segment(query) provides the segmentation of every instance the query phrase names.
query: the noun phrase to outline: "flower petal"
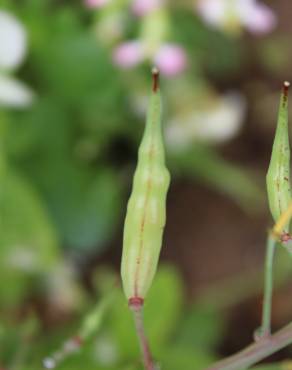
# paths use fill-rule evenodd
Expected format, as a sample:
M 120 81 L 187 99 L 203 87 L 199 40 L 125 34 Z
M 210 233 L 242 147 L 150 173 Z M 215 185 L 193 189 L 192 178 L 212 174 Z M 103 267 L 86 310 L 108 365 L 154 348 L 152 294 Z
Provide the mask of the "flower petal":
M 144 58 L 144 50 L 143 45 L 141 42 L 137 41 L 131 41 L 120 44 L 116 49 L 115 48 L 113 55 L 113 62 L 123 68 L 129 68 L 133 67 L 141 62 Z
M 216 97 L 212 104 L 203 108 L 199 106 L 188 112 L 181 115 L 170 118 L 166 131 L 167 140 L 170 146 L 177 149 L 186 147 L 196 141 L 203 142 L 213 143 L 213 144 L 225 142 L 234 137 L 238 132 L 242 125 L 246 109 L 244 97 L 237 93 L 229 93 L 225 95 Z
M 34 95 L 31 89 L 19 81 L 10 77 L 4 75 L 0 75 L 0 106 L 13 107 L 19 107 L 17 108 L 26 107 L 31 105 L 34 99 Z
M 26 32 L 23 26 L 14 16 L 9 13 L 4 11 L 0 11 L 0 69 L 11 69 L 15 68 L 20 65 L 24 58 L 26 52 L 27 44 L 27 39 Z
M 205 22 L 212 26 L 216 27 L 221 26 L 224 22 L 225 15 L 226 5 L 224 0 L 198 0 L 196 4 L 196 9 Z
M 276 27 L 277 23 L 277 18 L 275 14 L 269 7 L 264 4 L 255 4 L 253 10 L 248 14 L 246 16 L 244 21 L 246 26 L 249 30 L 250 31 L 256 34 L 263 34 L 267 33 L 271 31 Z
M 212 109 L 201 113 L 194 122 L 196 122 L 196 128 L 194 125 L 194 133 L 197 140 L 206 141 L 216 143 L 224 142 L 234 137 L 238 132 L 242 125 L 246 106 L 244 99 L 241 95 L 234 93 L 229 93 L 219 98 L 216 106 Z
M 174 76 L 179 74 L 183 72 L 187 65 L 187 57 L 184 49 L 178 45 L 172 44 L 165 44 L 160 47 L 154 59 L 155 64 L 161 72 L 163 74 L 167 76 Z
M 196 9 L 205 22 L 214 27 L 234 33 L 237 32 L 242 25 L 251 31 L 251 32 L 260 34 L 269 32 L 276 26 L 277 20 L 275 15 L 271 9 L 264 4 L 259 3 L 255 0 L 197 0 Z
M 144 16 L 162 7 L 164 2 L 163 0 L 133 0 L 132 6 L 132 10 L 135 15 L 140 16 Z

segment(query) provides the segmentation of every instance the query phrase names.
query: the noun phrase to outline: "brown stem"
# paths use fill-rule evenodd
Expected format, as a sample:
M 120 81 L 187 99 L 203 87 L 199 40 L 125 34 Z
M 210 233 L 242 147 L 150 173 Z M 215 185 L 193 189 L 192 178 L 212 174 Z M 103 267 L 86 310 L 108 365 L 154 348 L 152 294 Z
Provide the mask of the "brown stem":
M 292 322 L 268 338 L 264 338 L 252 344 L 236 354 L 231 356 L 216 363 L 210 366 L 207 370 L 236 370 L 245 369 L 253 365 L 272 354 L 292 343 Z
M 129 306 L 133 313 L 136 330 L 139 341 L 140 347 L 142 353 L 145 370 L 155 370 L 155 368 L 150 349 L 148 340 L 146 336 L 144 327 L 143 318 L 143 300 L 139 298 L 135 298 L 137 299 L 130 299 L 129 302 Z
M 159 70 L 155 67 L 153 67 L 152 72 L 153 86 L 152 88 L 153 92 L 157 92 L 159 88 Z

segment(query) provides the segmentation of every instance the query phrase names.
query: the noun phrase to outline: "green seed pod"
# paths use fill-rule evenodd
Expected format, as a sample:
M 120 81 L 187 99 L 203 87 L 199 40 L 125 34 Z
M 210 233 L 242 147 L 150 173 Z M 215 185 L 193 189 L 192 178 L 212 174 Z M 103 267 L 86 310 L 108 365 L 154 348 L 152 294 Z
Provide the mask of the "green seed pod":
M 271 159 L 266 179 L 267 185 L 267 190 L 270 209 L 275 223 L 288 207 L 291 200 L 290 183 L 290 152 L 288 126 L 288 92 L 290 84 L 289 82 L 284 82 L 280 102 L 277 127 L 272 151 Z M 283 231 L 288 232 L 288 225 L 287 223 Z
M 124 291 L 130 303 L 141 305 L 150 286 L 154 277 L 157 267 L 162 241 L 163 231 L 166 219 L 166 197 L 170 180 L 169 172 L 165 166 L 164 144 L 163 143 L 161 123 L 161 98 L 159 90 L 159 75 L 158 71 L 155 67 L 152 72 L 153 78 L 153 86 L 147 118 L 146 126 L 138 154 L 138 162 L 134 177 L 132 192 L 128 203 L 124 229 L 123 249 L 121 271 Z

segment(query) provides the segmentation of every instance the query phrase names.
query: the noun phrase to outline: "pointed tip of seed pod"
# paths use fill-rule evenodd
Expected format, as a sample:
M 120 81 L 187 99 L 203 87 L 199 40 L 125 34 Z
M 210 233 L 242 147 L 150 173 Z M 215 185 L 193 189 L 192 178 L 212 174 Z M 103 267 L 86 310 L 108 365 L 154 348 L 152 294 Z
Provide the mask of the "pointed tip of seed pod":
M 283 108 L 286 108 L 288 100 L 288 95 L 290 84 L 290 82 L 286 81 L 284 81 L 283 84 L 282 92 L 283 96 Z
M 289 89 L 290 85 L 290 82 L 286 81 L 284 81 L 283 84 L 283 92 L 286 97 L 288 94 Z
M 153 67 L 152 70 L 153 88 L 152 86 L 153 92 L 157 92 L 157 91 L 159 88 L 159 71 L 157 67 Z

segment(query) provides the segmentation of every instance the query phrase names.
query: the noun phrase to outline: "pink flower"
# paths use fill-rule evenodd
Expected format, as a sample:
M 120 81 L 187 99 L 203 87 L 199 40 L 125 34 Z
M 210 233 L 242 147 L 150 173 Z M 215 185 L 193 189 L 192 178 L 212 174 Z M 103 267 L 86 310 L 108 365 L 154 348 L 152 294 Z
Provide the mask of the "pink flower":
M 85 1 L 85 5 L 89 8 L 100 8 L 104 6 L 110 2 L 112 0 L 83 0 Z
M 168 43 L 161 45 L 158 49 L 153 52 L 147 52 L 147 48 L 145 48 L 142 42 L 138 40 L 126 42 L 120 45 L 114 50 L 113 57 L 113 62 L 122 68 L 129 68 L 133 67 L 147 59 L 150 59 L 159 69 L 162 74 L 166 76 L 172 77 L 179 74 L 184 71 L 187 65 L 187 57 L 183 48 L 175 44 Z
M 164 2 L 163 0 L 133 0 L 132 7 L 133 13 L 138 16 L 144 16 L 162 7 L 162 6 Z
M 258 34 L 264 34 L 269 32 L 276 27 L 277 22 L 277 18 L 273 12 L 269 7 L 264 4 L 256 4 L 252 12 L 250 12 L 249 16 L 246 16 L 245 21 L 246 27 L 252 32 Z
M 275 14 L 268 6 L 260 3 L 256 0 L 198 0 L 196 4 L 196 9 L 206 23 L 215 28 L 218 28 L 224 30 L 235 31 L 243 27 L 245 27 L 252 32 L 258 34 L 268 33 L 274 29 L 277 23 L 277 19 Z
M 154 60 L 155 64 L 161 72 L 163 74 L 167 76 L 174 76 L 179 74 L 184 71 L 187 65 L 187 59 L 186 54 L 183 48 L 174 44 L 163 44 L 160 48 L 156 54 Z
M 131 41 L 120 44 L 116 49 L 115 48 L 113 55 L 113 62 L 123 68 L 129 68 L 133 67 L 143 61 L 144 57 L 144 49 L 142 43 L 138 41 Z

